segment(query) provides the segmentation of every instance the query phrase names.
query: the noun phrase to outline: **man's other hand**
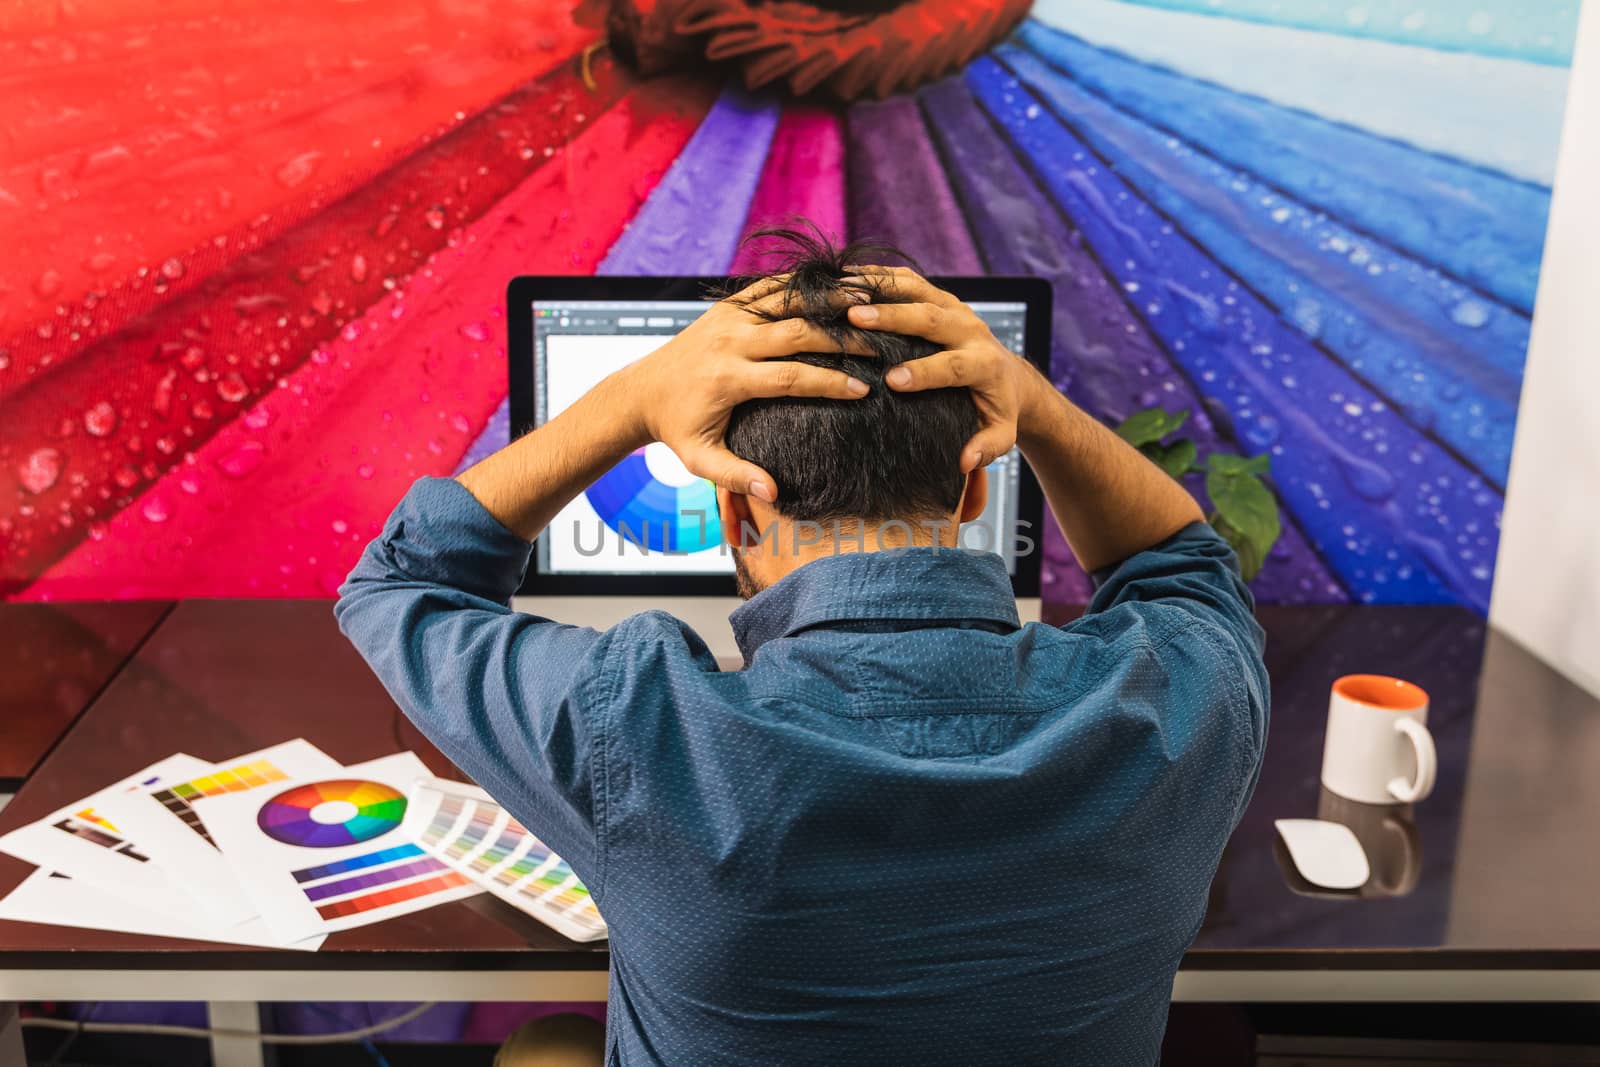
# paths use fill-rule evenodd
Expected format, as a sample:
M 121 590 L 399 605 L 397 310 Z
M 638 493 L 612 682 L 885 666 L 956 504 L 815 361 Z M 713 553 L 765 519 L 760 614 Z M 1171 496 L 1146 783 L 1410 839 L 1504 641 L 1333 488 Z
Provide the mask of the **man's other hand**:
M 894 367 L 884 377 L 889 388 L 902 392 L 953 387 L 968 387 L 978 408 L 981 425 L 962 453 L 961 468 L 964 474 L 994 461 L 1017 444 L 1020 423 L 1025 433 L 1040 397 L 1056 392 L 1028 361 L 1018 357 L 998 342 L 985 322 L 967 305 L 908 268 L 864 266 L 852 268 L 877 295 L 873 303 L 850 308 L 849 322 L 861 328 L 921 337 L 942 346 L 944 350 Z

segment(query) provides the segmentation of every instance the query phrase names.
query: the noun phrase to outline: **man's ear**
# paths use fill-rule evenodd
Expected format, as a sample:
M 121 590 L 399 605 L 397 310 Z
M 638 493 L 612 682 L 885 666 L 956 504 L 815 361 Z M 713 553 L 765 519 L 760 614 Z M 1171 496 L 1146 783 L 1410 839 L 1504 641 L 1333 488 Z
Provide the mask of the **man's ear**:
M 987 505 L 989 488 L 987 470 L 983 467 L 979 467 L 968 474 L 960 506 L 959 521 L 963 523 L 974 521 L 983 513 Z
M 743 525 L 748 522 L 753 529 L 756 525 L 753 519 L 747 496 L 720 486 L 716 490 L 719 518 L 724 544 L 733 549 L 740 548 Z

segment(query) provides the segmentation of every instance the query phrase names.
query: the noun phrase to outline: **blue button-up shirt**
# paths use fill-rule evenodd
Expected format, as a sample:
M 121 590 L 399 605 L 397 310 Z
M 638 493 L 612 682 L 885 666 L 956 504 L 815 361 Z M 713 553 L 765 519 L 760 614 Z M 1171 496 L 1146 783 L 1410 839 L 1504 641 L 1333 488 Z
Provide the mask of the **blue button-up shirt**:
M 1007 574 L 997 556 L 931 548 L 840 555 L 809 562 L 740 607 L 731 618 L 747 667 L 721 672 L 700 637 L 669 614 L 646 610 L 601 633 L 509 609 L 531 551 L 453 480 L 427 479 L 410 490 L 341 589 L 337 618 L 401 707 L 438 747 L 559 852 L 590 887 L 611 931 L 610 1063 L 699 1067 L 795 1064 L 1148 1064 L 1156 1062 L 1174 973 L 1204 916 L 1209 883 L 1258 772 L 1269 705 L 1260 631 L 1231 549 L 1202 523 L 1102 574 L 1088 614 L 1067 626 L 1020 625 Z

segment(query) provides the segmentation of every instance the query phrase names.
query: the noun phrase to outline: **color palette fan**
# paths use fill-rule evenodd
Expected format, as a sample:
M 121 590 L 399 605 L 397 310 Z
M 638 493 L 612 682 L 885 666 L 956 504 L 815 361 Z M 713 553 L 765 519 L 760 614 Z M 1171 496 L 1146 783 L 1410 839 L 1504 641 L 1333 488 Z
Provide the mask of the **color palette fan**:
M 472 882 L 573 940 L 585 942 L 608 937 L 608 928 L 588 888 L 572 867 L 479 788 L 445 780 L 421 780 L 413 786 L 405 830 L 410 839 Z
M 350 779 L 340 779 L 299 786 L 279 794 L 263 804 L 257 817 L 258 827 L 270 837 L 286 844 L 315 848 L 338 847 L 367 841 L 386 833 L 399 825 L 406 808 L 406 800 L 398 791 L 382 783 Z

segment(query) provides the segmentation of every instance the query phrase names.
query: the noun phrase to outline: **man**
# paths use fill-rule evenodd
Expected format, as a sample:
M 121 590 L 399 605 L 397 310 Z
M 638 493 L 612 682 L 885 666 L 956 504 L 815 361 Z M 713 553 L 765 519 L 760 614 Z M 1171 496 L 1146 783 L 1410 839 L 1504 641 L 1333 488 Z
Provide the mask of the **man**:
M 1202 921 L 1210 878 L 1257 775 L 1268 706 L 1260 633 L 1234 557 L 1181 486 L 1064 398 L 1024 360 L 1003 349 L 972 310 L 905 268 L 845 267 L 859 256 L 810 248 L 792 270 L 720 303 L 653 354 L 611 376 L 551 422 L 452 480 L 424 479 L 409 492 L 343 587 L 338 618 L 403 709 L 440 748 L 566 858 L 591 888 L 611 930 L 609 1064 L 1149 1064 L 1157 1060 L 1174 971 Z M 508 610 L 536 535 L 569 500 L 630 452 L 654 440 L 668 444 L 692 471 L 716 481 L 721 521 L 749 599 L 731 617 L 746 669 L 720 673 L 701 639 L 664 612 L 644 612 L 601 634 Z M 956 548 L 956 524 L 982 511 L 985 464 L 1019 444 L 1077 558 L 1099 583 L 1087 615 L 1068 626 L 1021 625 L 1001 559 Z

